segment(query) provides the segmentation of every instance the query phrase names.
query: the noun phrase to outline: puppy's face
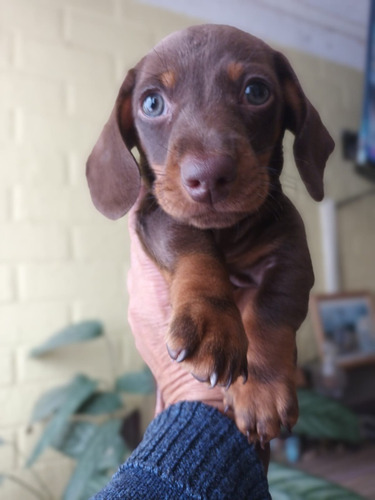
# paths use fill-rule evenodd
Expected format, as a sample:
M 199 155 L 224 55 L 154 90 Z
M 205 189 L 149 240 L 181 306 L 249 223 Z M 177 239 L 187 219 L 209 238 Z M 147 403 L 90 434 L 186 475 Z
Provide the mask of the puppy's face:
M 230 26 L 204 25 L 195 26 L 169 36 L 158 45 L 129 72 L 121 87 L 114 109 L 87 163 L 87 176 L 93 201 L 97 208 L 110 218 L 118 218 L 125 214 L 136 200 L 140 188 L 139 169 L 130 151 L 135 145 L 141 153 L 144 174 L 162 208 L 174 218 L 200 228 L 218 228 L 230 226 L 250 214 L 259 212 L 267 200 L 272 200 L 276 191 L 280 191 L 279 176 L 282 165 L 282 138 L 286 128 L 295 134 L 294 149 L 295 161 L 301 177 L 310 195 L 316 200 L 323 198 L 323 170 L 334 145 L 318 114 L 304 94 L 296 76 L 285 57 L 255 37 Z
M 258 211 L 275 185 L 278 172 L 279 146 L 283 132 L 283 102 L 280 84 L 271 51 L 265 44 L 247 35 L 241 36 L 219 27 L 216 31 L 192 29 L 169 38 L 157 46 L 144 60 L 137 74 L 137 80 L 132 99 L 133 115 L 140 146 L 154 174 L 154 192 L 161 206 L 173 217 L 201 228 L 217 228 L 231 225 L 251 213 Z

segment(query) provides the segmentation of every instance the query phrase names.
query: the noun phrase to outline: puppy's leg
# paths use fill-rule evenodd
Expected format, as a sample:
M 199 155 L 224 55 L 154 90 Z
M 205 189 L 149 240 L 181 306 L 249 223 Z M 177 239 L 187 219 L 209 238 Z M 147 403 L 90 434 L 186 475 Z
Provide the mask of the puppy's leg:
M 283 254 L 279 264 L 275 255 L 275 266 L 265 270 L 264 275 L 258 287 L 236 290 L 236 302 L 241 312 L 249 344 L 247 356 L 248 366 L 248 381 L 243 385 L 238 379 L 224 395 L 226 404 L 233 408 L 237 425 L 243 433 L 248 435 L 250 441 L 260 441 L 262 446 L 280 433 L 280 424 L 289 429 L 296 423 L 298 416 L 298 406 L 295 383 L 296 365 L 296 353 L 295 334 L 307 312 L 309 291 L 313 283 L 313 276 L 310 259 L 305 243 L 301 240 L 300 256 Z
M 138 233 L 147 251 L 158 264 L 170 285 L 172 312 L 172 316 L 166 338 L 167 347 L 172 358 L 183 363 L 199 380 L 207 381 L 212 385 L 218 383 L 227 386 L 242 374 L 246 378 L 247 368 L 247 340 L 240 313 L 235 303 L 233 292 L 226 267 L 216 247 L 211 233 L 178 223 L 171 218 L 156 205 L 148 199 L 141 208 L 138 219 Z
M 248 438 L 250 442 L 260 441 L 262 446 L 275 437 L 279 436 L 281 424 L 290 430 L 296 423 L 298 416 L 298 404 L 295 383 L 295 360 L 296 356 L 295 333 L 291 327 L 277 327 L 263 324 L 257 320 L 252 304 L 248 303 L 246 310 L 242 312 L 249 343 L 248 356 L 248 381 L 244 384 L 238 379 L 225 393 L 224 398 L 226 405 L 233 408 L 237 426 Z
M 179 361 L 186 360 L 186 365 L 199 380 L 209 381 L 213 387 L 218 382 L 224 385 L 228 385 L 242 374 L 246 378 L 246 361 L 247 341 L 240 313 L 234 301 L 232 287 L 225 267 L 214 255 L 190 253 L 180 256 L 176 261 L 176 266 L 171 278 L 171 298 L 173 309 L 173 314 L 167 338 L 167 343 L 171 356 Z

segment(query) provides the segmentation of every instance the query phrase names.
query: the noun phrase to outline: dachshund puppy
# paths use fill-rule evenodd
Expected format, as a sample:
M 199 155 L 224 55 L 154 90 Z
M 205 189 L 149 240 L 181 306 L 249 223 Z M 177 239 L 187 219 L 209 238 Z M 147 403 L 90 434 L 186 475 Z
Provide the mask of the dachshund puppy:
M 279 178 L 283 162 L 282 143 L 285 129 L 294 133 L 294 154 L 296 166 L 309 194 L 318 202 L 323 196 L 323 170 L 334 145 L 317 112 L 306 97 L 287 59 L 260 40 L 233 27 L 217 25 L 200 25 L 172 34 L 161 42 L 128 73 L 120 89 L 114 109 L 87 163 L 87 176 L 93 202 L 102 213 L 113 219 L 123 216 L 137 200 L 142 178 L 147 190 L 137 214 L 139 236 L 147 252 L 156 262 L 169 283 L 172 312 L 166 343 L 170 356 L 203 382 L 223 385 L 225 403 L 233 409 L 237 425 L 250 441 L 264 444 L 279 434 L 281 425 L 291 428 L 297 420 L 298 408 L 295 388 L 296 332 L 307 313 L 309 292 L 314 280 L 304 227 L 299 214 L 282 191 Z M 138 164 L 131 152 L 134 148 L 140 153 Z

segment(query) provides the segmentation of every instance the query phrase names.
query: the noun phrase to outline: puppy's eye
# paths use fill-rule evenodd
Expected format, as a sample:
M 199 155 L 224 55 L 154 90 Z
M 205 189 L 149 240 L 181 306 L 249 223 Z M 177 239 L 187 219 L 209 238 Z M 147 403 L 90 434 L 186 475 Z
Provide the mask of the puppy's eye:
M 252 82 L 247 85 L 245 89 L 245 98 L 248 103 L 254 105 L 261 105 L 265 103 L 269 99 L 270 95 L 270 91 L 268 87 L 264 83 L 260 82 Z
M 145 115 L 152 117 L 157 117 L 163 114 L 165 108 L 164 99 L 160 94 L 155 93 L 147 95 L 142 104 L 142 109 Z

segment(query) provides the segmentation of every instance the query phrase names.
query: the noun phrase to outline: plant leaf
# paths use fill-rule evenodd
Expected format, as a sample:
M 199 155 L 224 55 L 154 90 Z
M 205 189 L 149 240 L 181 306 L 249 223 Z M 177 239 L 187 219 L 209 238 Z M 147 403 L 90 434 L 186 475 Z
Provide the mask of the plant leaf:
M 126 456 L 130 454 L 130 451 L 119 433 L 118 430 L 116 434 L 113 438 L 101 456 L 98 457 L 98 459 L 96 471 L 101 472 L 115 471 L 124 460 Z
M 73 422 L 66 426 L 66 432 L 61 433 L 59 437 L 51 443 L 53 447 L 62 453 L 74 459 L 80 459 L 91 442 L 98 430 L 98 425 L 86 422 Z M 121 436 L 116 433 L 110 448 L 101 456 L 97 458 L 97 471 L 104 472 L 117 468 L 123 460 L 125 454 L 130 452 Z
M 77 413 L 81 414 L 92 415 L 97 415 L 108 414 L 113 412 L 125 406 L 117 393 L 113 392 L 97 392 L 90 397 L 78 410 Z
M 94 436 L 98 426 L 89 422 L 74 422 L 68 421 L 57 437 L 55 437 L 51 443 L 54 448 L 66 455 L 76 459 L 80 457 Z M 123 404 L 118 394 L 111 392 L 96 392 L 77 409 L 76 414 L 95 415 L 109 414 L 123 407 Z
M 71 478 L 64 493 L 63 500 L 81 500 L 86 489 L 93 476 L 96 475 L 98 461 L 100 457 L 107 453 L 111 448 L 119 431 L 121 421 L 117 419 L 108 421 L 97 428 L 95 435 L 92 439 L 78 462 Z
M 362 497 L 351 491 L 328 481 L 282 465 L 274 463 L 270 463 L 268 474 L 268 480 L 270 492 L 273 500 L 287 500 L 291 499 L 296 500 L 364 500 Z
M 83 375 L 77 375 L 70 384 L 68 393 L 67 391 L 65 404 L 60 407 L 46 426 L 43 433 L 27 461 L 26 466 L 29 467 L 34 463 L 46 447 L 50 445 L 54 438 L 64 431 L 66 423 L 71 416 L 82 404 L 85 401 L 91 396 L 96 389 L 97 385 L 97 382 Z
M 334 400 L 321 395 L 313 391 L 301 388 L 298 392 L 299 409 L 300 413 L 299 419 L 293 430 L 294 434 L 304 435 L 312 438 L 321 439 L 329 439 L 346 442 L 357 443 L 361 441 L 360 428 L 360 422 L 357 416 L 346 407 L 338 402 Z
M 116 390 L 129 393 L 136 394 L 150 394 L 154 393 L 155 389 L 155 383 L 151 372 L 146 366 L 143 370 L 135 372 L 128 372 L 117 378 L 115 386 Z
M 64 346 L 84 341 L 88 341 L 103 335 L 103 327 L 100 322 L 92 320 L 93 321 L 84 321 L 77 324 L 71 325 L 61 330 L 51 337 L 41 345 L 31 350 L 30 355 L 32 357 L 40 357 Z
M 50 445 L 57 450 L 64 454 L 74 459 L 78 459 L 82 455 L 97 431 L 97 425 L 87 422 L 67 422 L 59 434 L 52 439 Z
M 41 396 L 34 406 L 30 422 L 32 424 L 38 421 L 43 420 L 49 417 L 59 409 L 63 405 L 66 400 L 67 395 L 69 391 L 69 386 L 64 385 L 50 390 Z

